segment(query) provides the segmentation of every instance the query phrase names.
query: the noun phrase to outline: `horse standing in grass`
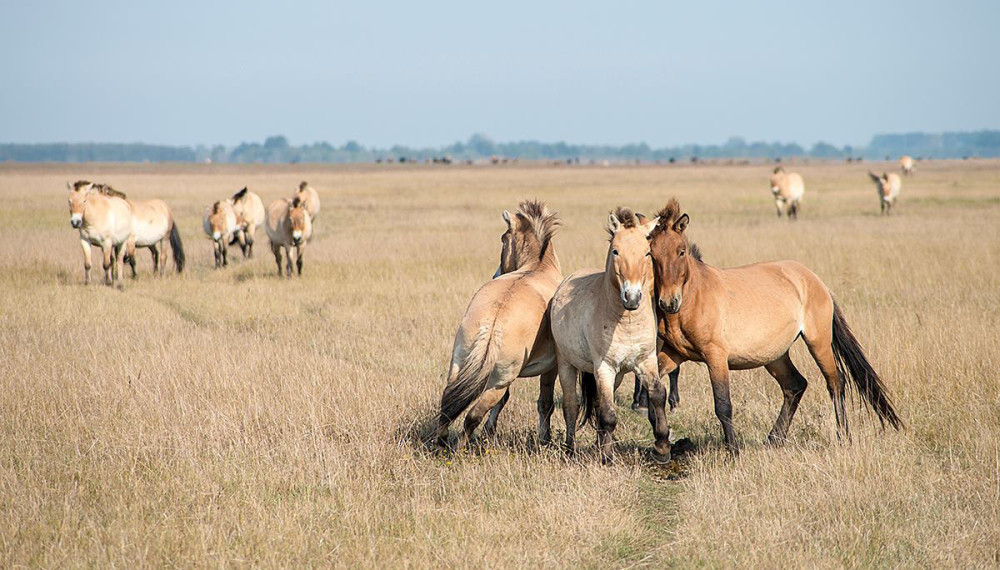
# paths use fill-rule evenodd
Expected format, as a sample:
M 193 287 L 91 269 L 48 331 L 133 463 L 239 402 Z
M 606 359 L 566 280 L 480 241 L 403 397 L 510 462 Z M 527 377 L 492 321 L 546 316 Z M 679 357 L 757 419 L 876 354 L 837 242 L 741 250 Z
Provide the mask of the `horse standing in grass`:
M 81 180 L 71 184 L 67 182 L 71 226 L 79 230 L 80 240 L 84 256 L 85 282 L 90 284 L 90 270 L 92 266 L 91 245 L 96 245 L 102 249 L 106 285 L 114 284 L 121 288 L 122 250 L 128 251 L 133 248 L 134 232 L 134 223 L 132 209 L 124 194 L 104 184 L 95 184 L 85 180 Z
M 604 270 L 582 270 L 566 278 L 555 292 L 550 305 L 552 334 L 556 345 L 558 372 L 563 391 L 563 408 L 566 426 L 566 448 L 571 454 L 575 449 L 575 433 L 579 408 L 576 385 L 578 372 L 583 372 L 584 424 L 596 409 L 598 441 L 603 461 L 610 460 L 613 452 L 612 435 L 617 423 L 613 392 L 626 372 L 634 372 L 651 395 L 648 413 L 655 437 L 654 459 L 667 462 L 670 457 L 669 428 L 666 421 L 664 403 L 653 405 L 653 394 L 665 393 L 657 368 L 656 316 L 653 307 L 654 276 L 647 237 L 657 220 L 642 225 L 630 209 L 620 207 L 609 214 L 608 225 L 610 241 Z
M 901 191 L 902 184 L 901 179 L 896 173 L 883 173 L 881 177 L 869 171 L 869 176 L 875 185 L 880 199 L 881 213 L 885 215 L 891 214 L 891 210 Z
M 217 269 L 228 265 L 227 250 L 238 227 L 236 215 L 231 204 L 227 200 L 222 200 L 214 203 L 205 213 L 203 220 L 203 229 L 213 243 L 215 265 Z
M 717 269 L 699 261 L 684 232 L 690 220 L 674 199 L 658 213 L 657 224 L 650 236 L 657 291 L 657 305 L 663 314 L 657 329 L 664 342 L 659 357 L 660 373 L 668 373 L 687 360 L 707 363 L 717 416 L 721 423 L 727 448 L 735 454 L 738 448 L 732 424 L 729 371 L 764 367 L 782 387 L 784 402 L 768 438 L 772 444 L 782 444 L 807 383 L 789 357 L 789 348 L 801 336 L 826 380 L 836 416 L 838 439 L 849 440 L 845 401 L 845 384 L 849 380 L 881 421 L 899 430 L 902 424 L 877 373 L 873 369 L 826 285 L 806 267 L 794 261 L 761 263 L 730 269 Z M 650 390 L 650 411 L 663 406 L 664 392 Z
M 442 395 L 436 438 L 439 445 L 447 445 L 449 426 L 469 407 L 457 448 L 464 448 L 487 411 L 493 409 L 484 431 L 494 431 L 497 416 L 509 397 L 509 387 L 517 377 L 541 376 L 541 389 L 538 402 L 540 443 L 545 444 L 550 440 L 549 418 L 554 407 L 555 352 L 546 311 L 549 301 L 562 278 L 561 268 L 552 241 L 560 223 L 556 213 L 549 212 L 543 202 L 523 201 L 513 216 L 504 210 L 503 216 L 508 228 L 500 238 L 503 244 L 499 266 L 493 280 L 486 283 L 474 295 L 463 317 L 455 338 L 447 383 Z
M 292 277 L 293 256 L 291 252 L 295 251 L 295 264 L 297 268 L 298 276 L 302 274 L 304 252 L 306 245 L 312 234 L 312 225 L 305 203 L 297 197 L 291 200 L 280 198 L 271 203 L 266 210 L 266 219 L 265 228 L 271 244 L 271 249 L 276 259 L 278 276 L 282 276 L 281 255 L 281 249 L 284 248 L 287 261 L 287 276 Z
M 239 243 L 244 257 L 253 259 L 253 250 L 256 229 L 264 224 L 266 217 L 265 209 L 261 199 L 257 194 L 249 191 L 246 186 L 229 199 L 237 218 L 237 229 L 233 239 Z
M 170 245 L 176 270 L 179 274 L 183 271 L 185 263 L 185 256 L 181 239 L 170 209 L 164 201 L 157 199 L 143 201 L 129 200 L 132 209 L 134 221 L 134 246 L 126 252 L 125 260 L 130 266 L 133 278 L 136 278 L 136 269 L 135 248 L 144 247 L 150 250 L 153 261 L 154 273 L 163 274 L 166 266 L 166 259 L 160 257 L 166 253 L 165 247 L 168 240 Z
M 797 219 L 797 215 L 804 192 L 804 183 L 802 177 L 797 173 L 786 173 L 782 166 L 777 166 L 770 177 L 770 184 L 779 219 L 785 212 L 790 219 Z
M 915 165 L 912 157 L 908 155 L 905 155 L 901 157 L 899 162 L 900 164 L 901 171 L 903 175 L 909 175 L 913 174 Z
M 315 220 L 320 210 L 320 201 L 318 193 L 306 181 L 302 181 L 299 186 L 293 198 L 297 198 L 304 203 L 311 221 Z

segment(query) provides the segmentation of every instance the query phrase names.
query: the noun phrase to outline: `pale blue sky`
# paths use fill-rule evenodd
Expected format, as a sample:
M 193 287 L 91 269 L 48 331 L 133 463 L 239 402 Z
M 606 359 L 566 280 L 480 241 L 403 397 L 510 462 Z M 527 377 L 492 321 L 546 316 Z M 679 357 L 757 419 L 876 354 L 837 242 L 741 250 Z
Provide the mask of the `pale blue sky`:
M 326 140 L 337 145 L 353 138 L 366 145 L 438 146 L 481 132 L 501 141 L 529 139 L 612 144 L 644 141 L 654 146 L 724 142 L 729 136 L 802 143 L 866 144 L 873 133 L 1000 128 L 1000 1 L 902 2 L 430 2 L 196 2 L 0 1 L 0 142 L 141 142 L 175 144 L 234 144 L 283 133 L 295 144 Z

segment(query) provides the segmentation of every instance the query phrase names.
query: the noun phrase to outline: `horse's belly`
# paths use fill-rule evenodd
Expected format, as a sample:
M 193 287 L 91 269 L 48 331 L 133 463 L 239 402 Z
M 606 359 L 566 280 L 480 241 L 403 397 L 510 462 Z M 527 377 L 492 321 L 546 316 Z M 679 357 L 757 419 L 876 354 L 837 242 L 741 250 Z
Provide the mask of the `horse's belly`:
M 802 328 L 799 323 L 789 322 L 788 325 L 770 334 L 764 334 L 750 338 L 733 339 L 729 343 L 730 352 L 728 360 L 729 369 L 750 369 L 760 367 L 775 361 L 786 353 L 801 333 Z
M 147 247 L 155 244 L 162 240 L 166 234 L 168 224 L 166 220 L 160 221 L 152 221 L 136 224 L 135 235 L 136 246 L 141 247 Z
M 527 363 L 519 373 L 519 377 L 530 377 L 537 376 L 553 368 L 556 364 L 556 356 L 554 351 L 551 351 L 538 358 Z

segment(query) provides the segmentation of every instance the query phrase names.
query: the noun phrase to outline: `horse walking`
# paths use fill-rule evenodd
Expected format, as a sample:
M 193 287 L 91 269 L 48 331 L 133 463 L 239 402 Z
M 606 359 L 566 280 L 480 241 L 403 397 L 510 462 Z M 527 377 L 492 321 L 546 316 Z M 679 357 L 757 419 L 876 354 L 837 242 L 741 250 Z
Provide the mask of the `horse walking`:
M 232 242 L 234 234 L 239 229 L 235 212 L 228 200 L 216 201 L 205 213 L 203 219 L 203 230 L 212 241 L 215 261 L 215 268 L 220 268 L 228 265 L 228 245 Z
M 541 376 L 541 389 L 538 402 L 540 443 L 547 444 L 551 439 L 548 419 L 554 409 L 555 353 L 546 312 L 549 301 L 563 277 L 552 239 L 560 224 L 557 214 L 550 212 L 542 202 L 523 201 L 513 216 L 504 210 L 503 216 L 508 228 L 501 237 L 502 245 L 500 263 L 493 280 L 483 285 L 472 298 L 456 334 L 446 386 L 443 392 L 436 436 L 439 445 L 446 446 L 449 425 L 468 409 L 457 448 L 464 448 L 487 411 L 493 409 L 483 432 L 495 431 L 497 417 L 509 397 L 509 387 L 517 377 Z
M 659 213 L 657 223 L 650 236 L 657 291 L 657 304 L 663 315 L 657 329 L 664 342 L 659 355 L 660 373 L 668 373 L 687 360 L 707 363 L 717 416 L 721 424 L 728 450 L 738 452 L 732 421 L 729 371 L 764 367 L 783 389 L 784 401 L 768 440 L 778 445 L 786 439 L 788 428 L 808 383 L 789 358 L 789 347 L 801 336 L 826 380 L 834 408 L 839 439 L 849 439 L 845 402 L 845 385 L 849 380 L 881 421 L 899 430 L 902 425 L 881 379 L 868 360 L 826 285 L 806 267 L 794 261 L 761 263 L 730 269 L 718 269 L 699 261 L 684 232 L 690 220 L 674 198 Z M 650 410 L 659 407 L 661 394 L 650 391 Z
M 181 239 L 170 209 L 163 200 L 154 199 L 144 201 L 128 200 L 132 209 L 134 222 L 134 246 L 126 252 L 125 261 L 130 265 L 132 277 L 136 278 L 136 269 L 135 248 L 145 247 L 150 250 L 153 262 L 154 272 L 163 275 L 166 265 L 166 258 L 161 259 L 161 255 L 165 255 L 166 251 L 165 247 L 168 241 L 170 245 L 176 271 L 181 274 L 185 265 L 185 256 Z
M 869 176 L 875 185 L 880 199 L 881 213 L 885 215 L 889 215 L 901 191 L 902 183 L 900 176 L 894 173 L 883 173 L 881 177 L 869 171 Z
M 281 251 L 284 247 L 287 262 L 287 276 L 292 277 L 293 257 L 291 252 L 295 252 L 295 263 L 298 275 L 302 274 L 304 252 L 306 245 L 312 234 L 312 226 L 311 221 L 303 201 L 297 197 L 291 200 L 280 198 L 271 203 L 266 210 L 266 219 L 265 228 L 271 244 L 271 249 L 276 259 L 278 276 L 282 275 L 282 260 Z
M 915 166 L 914 159 L 908 155 L 904 155 L 899 160 L 901 171 L 903 175 L 909 175 L 913 174 Z
M 237 229 L 230 244 L 239 243 L 244 257 L 253 259 L 253 251 L 256 229 L 264 224 L 266 217 L 265 209 L 261 198 L 245 187 L 233 195 L 228 201 L 232 206 L 237 219 Z
M 128 251 L 133 248 L 134 232 L 134 224 L 131 205 L 126 199 L 126 195 L 105 184 L 95 184 L 85 180 L 80 180 L 71 184 L 67 182 L 71 226 L 79 231 L 81 245 L 84 257 L 85 283 L 90 284 L 90 270 L 92 266 L 91 245 L 101 247 L 103 255 L 103 266 L 106 284 L 121 287 L 122 250 Z
M 566 278 L 555 292 L 550 305 L 552 334 L 556 345 L 559 378 L 563 391 L 563 409 L 566 426 L 566 448 L 571 454 L 575 449 L 575 434 L 579 409 L 577 390 L 577 372 L 583 372 L 584 424 L 596 410 L 598 444 L 604 461 L 610 460 L 613 452 L 612 435 L 617 423 L 613 392 L 626 372 L 634 372 L 649 392 L 648 416 L 655 434 L 654 457 L 662 462 L 670 459 L 669 429 L 665 415 L 665 392 L 657 368 L 656 316 L 653 307 L 653 273 L 648 237 L 657 220 L 642 224 L 630 209 L 620 207 L 609 214 L 608 225 L 610 240 L 604 269 L 579 271 Z M 662 393 L 664 402 L 654 404 Z
M 307 181 L 302 181 L 299 186 L 293 198 L 297 198 L 304 203 L 311 221 L 315 220 L 320 210 L 320 200 L 317 191 L 310 186 Z
M 804 193 L 804 183 L 802 177 L 797 173 L 786 173 L 782 166 L 777 166 L 770 177 L 771 190 L 774 197 L 778 218 L 785 214 L 791 219 L 797 219 L 797 215 L 800 208 L 800 203 Z

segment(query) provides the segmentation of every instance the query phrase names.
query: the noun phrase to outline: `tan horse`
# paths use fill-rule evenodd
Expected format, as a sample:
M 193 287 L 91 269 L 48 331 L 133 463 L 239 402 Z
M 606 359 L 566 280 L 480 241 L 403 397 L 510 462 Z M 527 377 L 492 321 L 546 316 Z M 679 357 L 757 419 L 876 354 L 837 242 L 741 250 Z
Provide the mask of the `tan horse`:
M 239 243 L 244 256 L 252 259 L 256 229 L 264 224 L 266 217 L 266 213 L 261 197 L 245 188 L 236 193 L 228 200 L 232 205 L 237 218 L 238 229 L 235 233 L 234 239 Z
M 161 259 L 161 255 L 166 255 L 165 245 L 169 241 L 177 273 L 182 272 L 185 264 L 185 256 L 181 239 L 170 209 L 164 201 L 157 199 L 143 201 L 128 200 L 132 209 L 135 227 L 134 232 L 135 237 L 134 246 L 125 254 L 125 260 L 130 266 L 133 278 L 136 278 L 136 269 L 135 248 L 144 247 L 149 249 L 153 258 L 154 273 L 163 274 L 166 266 L 166 258 Z
M 306 245 L 312 234 L 312 224 L 304 203 L 297 197 L 291 200 L 280 198 L 271 203 L 267 208 L 265 228 L 271 244 L 271 249 L 276 259 L 278 276 L 282 276 L 281 257 L 281 249 L 284 248 L 287 261 L 287 275 L 291 278 L 293 262 L 292 252 L 295 251 L 295 264 L 297 268 L 298 276 L 302 274 L 304 252 Z
M 908 155 L 903 155 L 899 161 L 901 170 L 903 175 L 908 175 L 913 174 L 915 165 L 912 157 Z
M 302 181 L 293 197 L 297 197 L 304 202 L 311 221 L 315 220 L 320 210 L 320 201 L 318 193 L 306 181 Z
M 796 219 L 800 207 L 800 203 L 804 193 L 804 183 L 802 177 L 797 173 L 786 173 L 782 166 L 777 166 L 770 177 L 770 184 L 779 219 L 785 212 L 790 219 Z
M 71 227 L 78 229 L 85 262 L 85 282 L 90 284 L 90 270 L 92 266 L 91 245 L 96 245 L 102 249 L 106 285 L 116 284 L 121 289 L 122 251 L 130 251 L 134 237 L 134 224 L 131 206 L 127 200 L 125 195 L 104 184 L 95 184 L 85 180 L 81 180 L 71 184 L 67 182 Z
M 657 291 L 657 304 L 662 316 L 658 326 L 664 342 L 659 357 L 661 374 L 669 372 L 687 360 L 707 363 L 717 416 L 722 425 L 727 448 L 735 453 L 738 449 L 732 425 L 729 371 L 764 367 L 780 385 L 785 398 L 768 440 L 777 445 L 786 439 L 789 425 L 808 383 L 789 358 L 789 348 L 801 336 L 826 380 L 836 416 L 838 438 L 850 439 L 844 399 L 846 381 L 850 381 L 882 422 L 899 429 L 902 425 L 877 373 L 873 369 L 825 284 L 805 266 L 793 261 L 760 263 L 721 271 L 697 260 L 684 233 L 690 219 L 673 199 L 659 213 L 658 222 L 650 237 Z M 662 405 L 665 394 L 650 390 L 650 411 Z
M 902 183 L 901 178 L 896 173 L 884 173 L 881 177 L 869 171 L 869 177 L 875 183 L 878 193 L 880 199 L 881 213 L 887 215 L 891 214 L 891 210 L 901 191 Z
M 543 203 L 535 201 L 521 202 L 513 217 L 505 210 L 503 217 L 508 226 L 501 238 L 503 246 L 497 275 L 477 291 L 470 302 L 455 337 L 446 387 L 443 391 L 436 438 L 440 445 L 446 446 L 449 426 L 468 408 L 457 449 L 464 448 L 487 411 L 494 408 L 486 428 L 495 429 L 496 417 L 509 395 L 508 388 L 517 377 L 541 376 L 541 391 L 538 402 L 540 418 L 539 441 L 544 444 L 550 440 L 549 419 L 554 408 L 553 399 L 555 379 L 555 352 L 546 315 L 548 303 L 563 277 L 552 239 L 560 224 L 557 214 L 550 212 Z
M 228 265 L 228 245 L 232 242 L 234 234 L 239 228 L 236 215 L 231 204 L 226 200 L 216 202 L 206 210 L 203 219 L 203 229 L 206 235 L 212 240 L 215 260 L 215 267 L 220 268 Z
M 648 413 L 656 439 L 653 457 L 664 462 L 670 458 L 669 428 L 666 422 L 664 405 L 652 405 L 653 394 L 665 393 L 657 369 L 656 317 L 653 304 L 654 279 L 647 237 L 657 220 L 642 225 L 630 209 L 619 208 L 609 214 L 608 231 L 611 237 L 604 270 L 579 271 L 565 279 L 554 294 L 550 307 L 551 326 L 557 353 L 558 373 L 563 390 L 563 408 L 566 426 L 566 448 L 571 454 L 574 450 L 578 410 L 576 386 L 578 372 L 585 372 L 582 383 L 585 407 L 584 424 L 597 407 L 598 441 L 603 461 L 612 458 L 612 436 L 617 420 L 613 395 L 615 388 L 627 372 L 634 372 L 651 395 Z

